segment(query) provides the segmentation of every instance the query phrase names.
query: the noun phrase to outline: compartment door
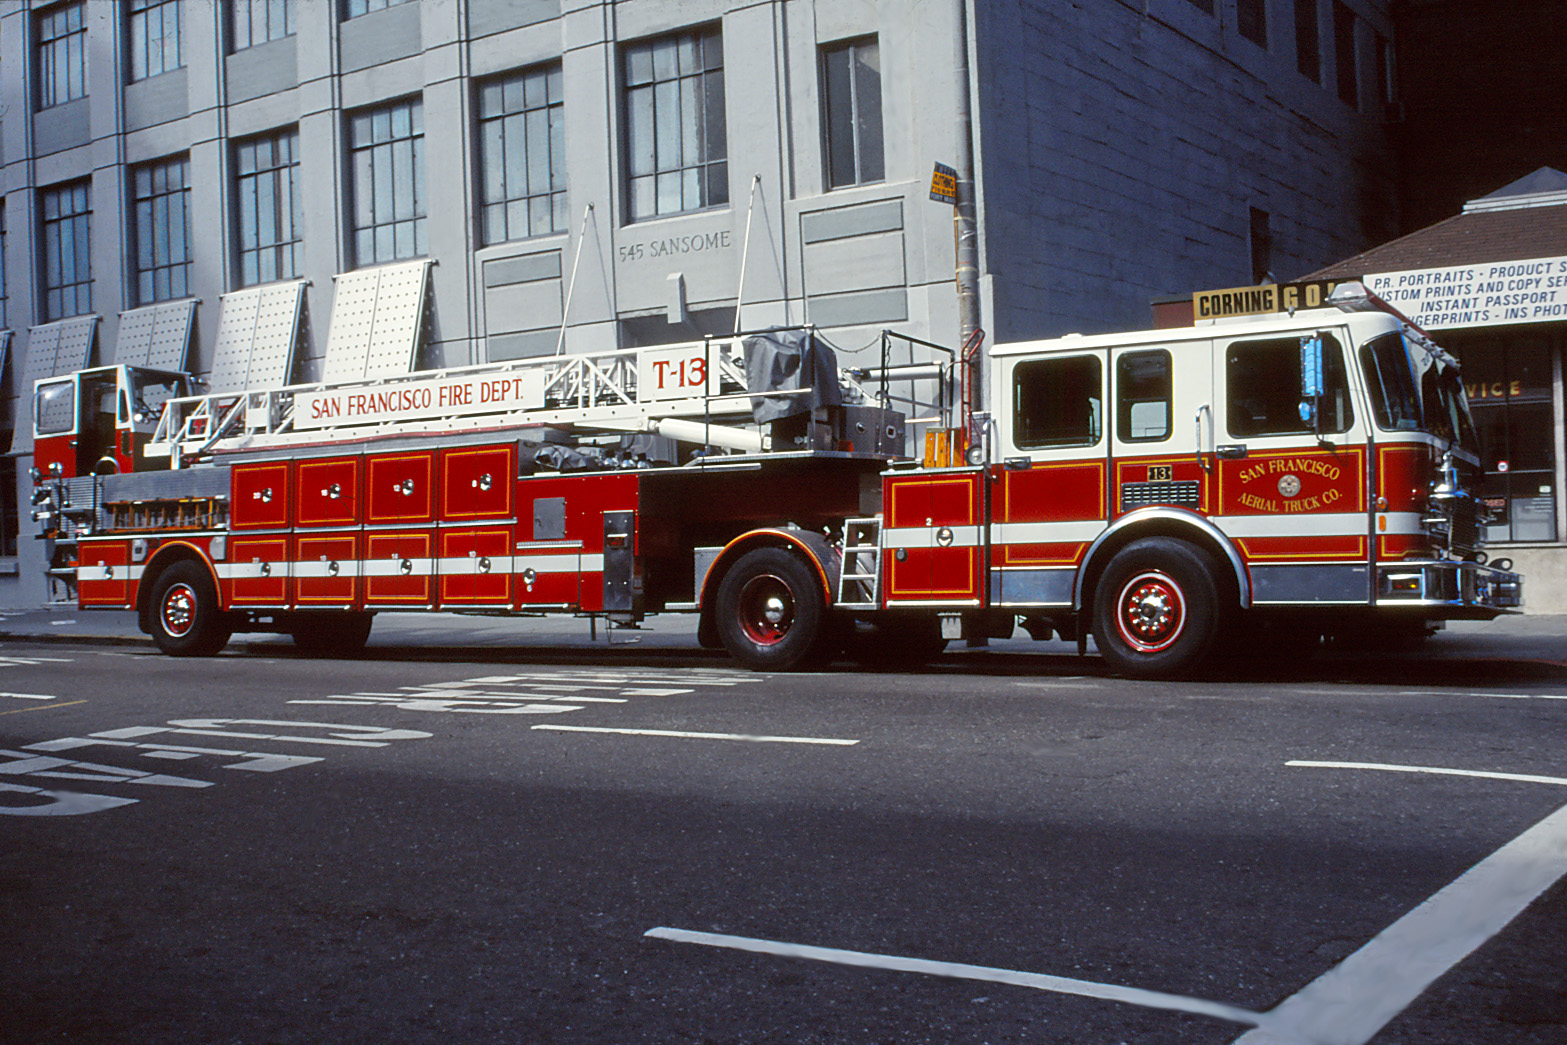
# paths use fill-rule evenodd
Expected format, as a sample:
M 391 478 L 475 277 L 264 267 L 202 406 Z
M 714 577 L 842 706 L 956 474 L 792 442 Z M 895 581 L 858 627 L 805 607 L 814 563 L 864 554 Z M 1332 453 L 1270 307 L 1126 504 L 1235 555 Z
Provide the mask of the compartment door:
M 980 604 L 980 535 L 979 518 L 982 473 L 974 469 L 956 469 L 887 476 L 884 483 L 885 524 L 883 538 L 884 553 L 885 601 L 889 606 L 910 604 L 968 606 Z

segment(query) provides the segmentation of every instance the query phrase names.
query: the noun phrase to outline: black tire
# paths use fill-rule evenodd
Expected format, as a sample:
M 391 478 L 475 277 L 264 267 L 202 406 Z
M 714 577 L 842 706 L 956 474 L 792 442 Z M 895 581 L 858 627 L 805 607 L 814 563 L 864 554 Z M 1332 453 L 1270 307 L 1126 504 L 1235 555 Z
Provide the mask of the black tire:
M 718 635 L 725 649 L 744 666 L 756 670 L 785 671 L 814 664 L 827 654 L 830 636 L 825 595 L 813 566 L 791 551 L 764 546 L 743 554 L 724 576 L 717 593 L 716 620 Z
M 939 656 L 946 648 L 948 640 L 942 638 L 939 618 L 927 615 L 886 616 L 856 631 L 848 642 L 848 655 L 858 663 L 875 667 L 919 666 Z
M 1208 556 L 1191 545 L 1172 538 L 1154 537 L 1134 541 L 1115 555 L 1096 585 L 1093 612 L 1095 641 L 1102 656 L 1115 673 L 1138 677 L 1168 677 L 1184 675 L 1201 665 L 1214 649 L 1223 616 L 1220 587 Z
M 149 610 L 149 624 L 154 641 L 165 654 L 180 657 L 202 657 L 215 655 L 225 646 L 232 634 L 232 629 L 220 609 L 217 594 L 209 572 L 202 564 L 188 560 L 175 563 L 158 576 L 151 591 Z
M 374 614 L 366 612 L 347 612 L 314 615 L 294 619 L 291 635 L 296 647 L 308 654 L 321 657 L 352 656 L 362 652 L 371 632 Z

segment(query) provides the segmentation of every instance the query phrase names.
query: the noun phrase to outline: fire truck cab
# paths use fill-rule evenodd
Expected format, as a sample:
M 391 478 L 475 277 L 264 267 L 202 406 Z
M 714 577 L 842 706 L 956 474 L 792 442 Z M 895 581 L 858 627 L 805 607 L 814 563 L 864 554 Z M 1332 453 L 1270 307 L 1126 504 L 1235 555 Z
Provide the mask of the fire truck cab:
M 1228 637 L 1252 638 L 1260 630 L 1310 637 L 1374 633 L 1414 640 L 1445 619 L 1490 617 L 1521 604 L 1521 582 L 1505 560 L 1490 565 L 1480 547 L 1479 454 L 1455 360 L 1352 284 L 1336 297 L 1337 308 L 1216 321 L 1187 328 L 1004 345 L 993 348 L 990 381 L 997 402 L 984 469 L 970 473 L 975 497 L 988 500 L 988 578 L 973 600 L 1071 636 L 1091 631 L 1101 652 L 1119 671 L 1162 675 L 1197 663 Z

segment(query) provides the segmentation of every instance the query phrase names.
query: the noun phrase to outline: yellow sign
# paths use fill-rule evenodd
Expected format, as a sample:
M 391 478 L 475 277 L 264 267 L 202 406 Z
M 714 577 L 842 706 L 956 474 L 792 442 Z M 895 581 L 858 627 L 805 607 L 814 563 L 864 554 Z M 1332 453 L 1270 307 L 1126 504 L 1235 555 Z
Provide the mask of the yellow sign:
M 1199 292 L 1193 295 L 1194 319 L 1199 320 L 1292 311 L 1327 307 L 1328 297 L 1337 283 L 1326 281 L 1300 283 L 1270 284 Z
M 930 198 L 935 201 L 956 205 L 958 201 L 957 188 L 957 173 L 955 169 L 942 164 L 935 163 L 930 192 Z

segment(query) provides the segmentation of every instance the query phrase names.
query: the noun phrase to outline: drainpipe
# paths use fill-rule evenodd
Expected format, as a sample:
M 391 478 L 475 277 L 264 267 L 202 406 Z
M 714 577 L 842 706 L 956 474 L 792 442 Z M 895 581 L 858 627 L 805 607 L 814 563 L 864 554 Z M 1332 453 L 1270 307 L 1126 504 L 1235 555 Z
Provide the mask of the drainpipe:
M 958 30 L 955 50 L 957 86 L 957 125 L 956 176 L 958 201 L 954 213 L 956 252 L 956 285 L 959 325 L 958 344 L 965 344 L 980 324 L 980 308 L 978 278 L 978 238 L 976 215 L 970 86 L 968 0 L 956 0 Z

